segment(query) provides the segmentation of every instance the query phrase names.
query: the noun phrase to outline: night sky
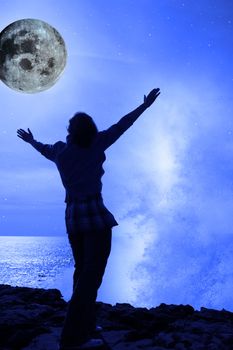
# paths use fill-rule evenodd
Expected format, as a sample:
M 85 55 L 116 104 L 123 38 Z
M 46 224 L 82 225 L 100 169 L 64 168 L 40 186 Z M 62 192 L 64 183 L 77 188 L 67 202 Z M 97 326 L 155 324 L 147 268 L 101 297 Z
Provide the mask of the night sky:
M 141 299 L 146 291 L 149 302 L 185 303 L 206 305 L 217 308 L 233 309 L 233 120 L 232 116 L 233 68 L 233 2 L 226 0 L 181 1 L 177 0 L 130 0 L 44 1 L 1 1 L 0 31 L 13 21 L 24 18 L 36 18 L 47 22 L 58 30 L 65 41 L 68 54 L 67 66 L 63 74 L 54 87 L 38 94 L 26 94 L 13 91 L 1 82 L 0 167 L 0 235 L 65 235 L 64 212 L 64 191 L 55 165 L 17 137 L 16 129 L 29 127 L 38 141 L 52 143 L 66 138 L 68 121 L 76 111 L 84 111 L 92 116 L 100 130 L 107 128 L 121 117 L 142 103 L 144 95 L 155 87 L 161 88 L 161 94 L 154 104 L 107 152 L 103 182 L 105 203 L 114 214 L 120 225 L 114 231 L 115 248 L 121 257 L 118 270 L 126 268 L 132 280 L 136 281 L 132 290 Z

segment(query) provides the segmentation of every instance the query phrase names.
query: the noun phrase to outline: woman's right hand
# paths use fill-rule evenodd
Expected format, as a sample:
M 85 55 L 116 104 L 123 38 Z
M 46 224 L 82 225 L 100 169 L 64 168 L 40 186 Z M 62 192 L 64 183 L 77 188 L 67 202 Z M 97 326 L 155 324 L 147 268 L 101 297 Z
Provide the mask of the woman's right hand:
M 29 128 L 27 129 L 28 131 L 27 133 L 26 131 L 22 129 L 18 129 L 17 132 L 17 136 L 26 142 L 31 143 L 34 139 L 33 135 Z

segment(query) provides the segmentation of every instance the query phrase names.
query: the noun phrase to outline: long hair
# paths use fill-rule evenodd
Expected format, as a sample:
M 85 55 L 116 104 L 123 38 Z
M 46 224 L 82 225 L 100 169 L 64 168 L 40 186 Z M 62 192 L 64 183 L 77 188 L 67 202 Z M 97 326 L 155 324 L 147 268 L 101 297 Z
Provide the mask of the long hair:
M 69 134 L 71 138 L 71 141 L 81 147 L 86 148 L 90 146 L 94 139 L 98 131 L 98 130 L 92 118 L 87 114 L 83 112 L 77 112 L 69 121 L 69 125 L 67 129 Z

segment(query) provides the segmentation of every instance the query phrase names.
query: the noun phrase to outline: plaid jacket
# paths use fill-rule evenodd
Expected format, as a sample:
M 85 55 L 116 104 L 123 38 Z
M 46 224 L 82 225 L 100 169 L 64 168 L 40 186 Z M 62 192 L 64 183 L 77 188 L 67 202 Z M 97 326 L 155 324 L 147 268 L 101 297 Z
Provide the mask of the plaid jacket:
M 118 224 L 113 215 L 108 210 L 105 206 L 102 197 L 100 193 L 96 195 L 88 196 L 85 198 L 77 200 L 67 203 L 65 218 L 67 233 L 70 234 L 75 234 L 75 232 L 82 231 L 102 230 L 106 228 L 111 228 L 114 226 L 118 225 Z

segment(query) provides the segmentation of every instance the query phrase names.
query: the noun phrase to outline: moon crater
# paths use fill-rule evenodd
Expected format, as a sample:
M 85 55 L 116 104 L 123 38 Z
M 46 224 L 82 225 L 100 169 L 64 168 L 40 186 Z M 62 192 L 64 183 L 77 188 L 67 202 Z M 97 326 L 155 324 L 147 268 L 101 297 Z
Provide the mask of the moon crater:
M 27 71 L 31 70 L 33 67 L 31 61 L 26 58 L 25 58 L 20 61 L 20 65 L 22 68 L 23 69 Z

